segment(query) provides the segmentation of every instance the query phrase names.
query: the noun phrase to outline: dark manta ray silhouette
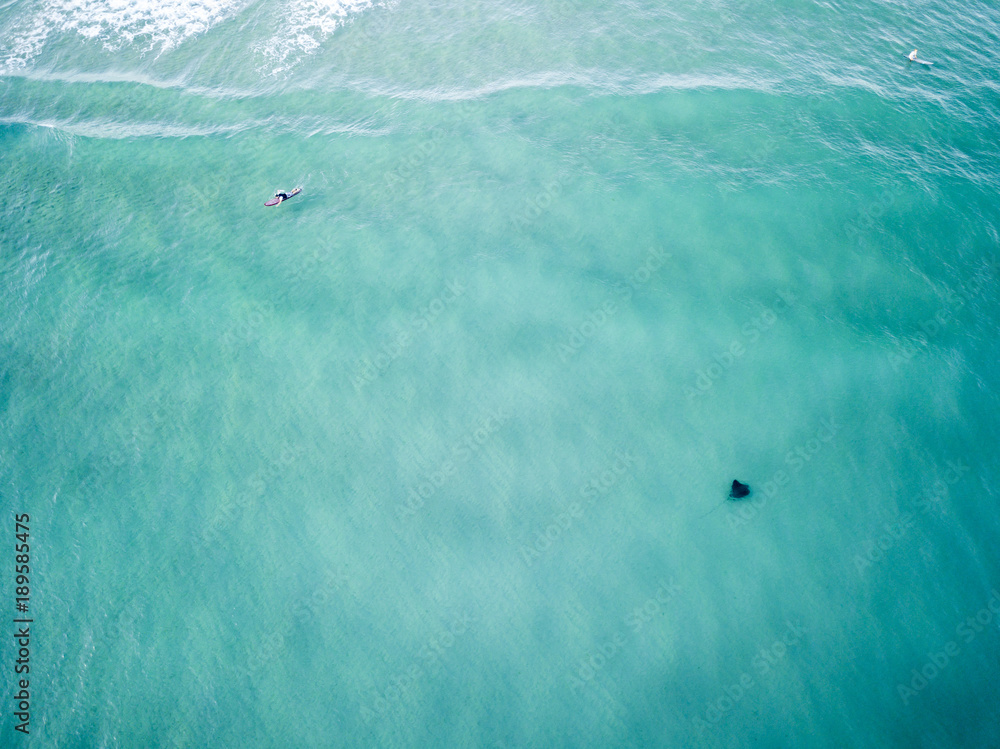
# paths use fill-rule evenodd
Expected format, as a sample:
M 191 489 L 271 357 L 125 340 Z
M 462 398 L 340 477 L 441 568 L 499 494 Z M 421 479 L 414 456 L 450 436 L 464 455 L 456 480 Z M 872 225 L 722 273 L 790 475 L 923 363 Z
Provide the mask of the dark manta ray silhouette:
M 734 479 L 732 483 L 731 489 L 727 499 L 701 517 L 705 517 L 715 511 L 727 501 L 743 499 L 749 496 L 751 492 L 750 486 Z

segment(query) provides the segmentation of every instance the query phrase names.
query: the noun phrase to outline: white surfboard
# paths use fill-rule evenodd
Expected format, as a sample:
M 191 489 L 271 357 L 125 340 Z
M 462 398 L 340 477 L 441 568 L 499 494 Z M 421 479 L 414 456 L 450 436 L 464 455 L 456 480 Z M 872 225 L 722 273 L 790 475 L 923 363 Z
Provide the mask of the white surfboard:
M 931 66 L 935 63 L 919 59 L 911 59 L 908 54 L 903 55 L 912 62 L 928 66 Z

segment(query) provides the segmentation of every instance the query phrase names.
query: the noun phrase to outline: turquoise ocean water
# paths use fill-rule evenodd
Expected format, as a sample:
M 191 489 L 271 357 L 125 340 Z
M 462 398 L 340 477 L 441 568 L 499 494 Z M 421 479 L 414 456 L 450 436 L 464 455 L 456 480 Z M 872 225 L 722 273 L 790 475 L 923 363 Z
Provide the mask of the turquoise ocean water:
M 0 4 L 0 499 L 4 621 L 14 618 L 14 515 L 30 514 L 30 737 L 16 731 L 13 623 L 0 640 L 0 745 L 42 747 L 993 747 L 1000 745 L 999 366 L 1000 9 L 984 0 L 893 2 L 596 2 L 592 0 L 339 2 L 7 0 Z M 274 191 L 302 185 L 303 195 L 274 209 L 261 206 Z M 734 477 L 754 487 L 747 501 L 724 501 Z M 914 46 L 933 68 L 906 61 Z

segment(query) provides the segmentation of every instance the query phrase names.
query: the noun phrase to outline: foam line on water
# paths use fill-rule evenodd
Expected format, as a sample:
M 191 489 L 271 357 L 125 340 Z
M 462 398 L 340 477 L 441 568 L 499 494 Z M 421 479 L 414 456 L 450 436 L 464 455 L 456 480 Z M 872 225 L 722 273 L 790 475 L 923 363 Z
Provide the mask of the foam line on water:
M 305 136 L 343 134 L 366 135 L 382 135 L 388 131 L 371 128 L 366 128 L 354 123 L 336 123 L 300 118 L 278 122 L 244 122 L 239 124 L 204 126 L 189 124 L 149 122 L 121 122 L 108 119 L 74 120 L 13 116 L 0 118 L 0 125 L 18 125 L 51 129 L 73 136 L 92 138 L 118 139 L 155 137 L 172 138 L 231 136 L 246 132 L 291 133 Z
M 549 71 L 528 75 L 501 79 L 473 88 L 404 89 L 373 85 L 362 87 L 365 94 L 423 101 L 459 101 L 479 99 L 493 94 L 516 89 L 553 89 L 561 87 L 576 87 L 596 90 L 606 94 L 625 95 L 639 95 L 664 91 L 703 90 L 714 89 L 771 92 L 773 87 L 765 81 L 733 75 L 696 74 L 690 75 L 661 75 L 637 78 L 612 74 L 601 74 L 589 69 L 588 71 Z
M 143 86 L 165 91 L 181 91 L 186 94 L 220 100 L 244 100 L 265 98 L 271 96 L 276 92 L 287 93 L 302 89 L 301 85 L 285 85 L 280 88 L 272 86 L 258 85 L 253 88 L 241 88 L 229 85 L 215 85 L 209 86 L 192 83 L 186 75 L 178 75 L 168 79 L 161 79 L 139 73 L 126 73 L 106 71 L 98 73 L 92 73 L 73 71 L 48 71 L 22 69 L 15 71 L 9 71 L 4 74 L 8 78 L 45 84 L 50 83 L 90 85 L 104 85 L 127 84 Z
M 161 123 L 140 122 L 123 123 L 106 120 L 77 121 L 46 119 L 33 119 L 21 117 L 0 117 L 0 125 L 23 125 L 53 129 L 75 136 L 97 138 L 120 139 L 139 137 L 171 137 L 176 138 L 232 134 L 245 130 L 245 126 L 222 126 L 202 127 Z

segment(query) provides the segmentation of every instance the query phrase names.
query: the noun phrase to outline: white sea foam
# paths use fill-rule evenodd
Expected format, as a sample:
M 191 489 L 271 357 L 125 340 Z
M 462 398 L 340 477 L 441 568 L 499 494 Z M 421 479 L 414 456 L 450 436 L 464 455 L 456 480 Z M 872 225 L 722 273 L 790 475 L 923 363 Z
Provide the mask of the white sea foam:
M 304 56 L 316 50 L 349 16 L 378 4 L 372 0 L 302 0 L 292 4 L 283 4 L 275 24 L 279 31 L 268 40 L 255 45 L 254 50 L 264 58 L 266 67 L 273 73 L 280 73 L 290 68 Z
M 133 46 L 144 52 L 154 51 L 158 54 L 174 48 L 190 38 L 204 33 L 221 22 L 233 17 L 250 6 L 253 0 L 44 0 L 37 8 L 3 31 L 0 43 L 0 75 L 27 68 L 55 35 L 74 34 L 101 44 L 106 50 L 114 52 Z M 353 12 L 371 6 L 373 0 L 303 0 L 293 4 L 274 4 L 276 34 L 263 42 L 249 42 L 248 46 L 264 57 L 275 70 L 284 70 L 315 49 Z
M 219 22 L 233 15 L 249 4 L 249 0 L 48 0 L 7 33 L 8 40 L 1 53 L 0 71 L 5 68 L 14 70 L 25 66 L 38 55 L 53 34 L 75 33 L 87 39 L 98 41 L 108 50 L 117 51 L 128 45 L 138 44 L 142 50 L 168 51 L 190 37 L 204 32 Z

